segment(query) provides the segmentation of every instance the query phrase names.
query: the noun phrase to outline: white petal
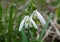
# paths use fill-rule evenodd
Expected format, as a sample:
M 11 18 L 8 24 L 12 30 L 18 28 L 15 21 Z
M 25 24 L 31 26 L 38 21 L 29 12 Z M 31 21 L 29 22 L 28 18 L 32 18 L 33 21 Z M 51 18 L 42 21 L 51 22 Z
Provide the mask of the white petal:
M 30 22 L 33 24 L 34 28 L 38 29 L 37 25 L 36 24 L 32 19 L 30 16 Z
M 42 15 L 36 10 L 35 11 L 36 15 L 40 21 L 43 25 L 46 25 L 46 22 Z
M 24 17 L 25 19 L 29 18 L 29 16 L 28 15 Z
M 21 31 L 24 25 L 25 19 L 25 17 L 21 22 L 19 27 L 19 31 Z
M 29 16 L 25 16 L 23 20 L 21 22 L 19 27 L 19 31 L 21 31 L 23 28 L 25 22 L 28 17 L 29 19 Z

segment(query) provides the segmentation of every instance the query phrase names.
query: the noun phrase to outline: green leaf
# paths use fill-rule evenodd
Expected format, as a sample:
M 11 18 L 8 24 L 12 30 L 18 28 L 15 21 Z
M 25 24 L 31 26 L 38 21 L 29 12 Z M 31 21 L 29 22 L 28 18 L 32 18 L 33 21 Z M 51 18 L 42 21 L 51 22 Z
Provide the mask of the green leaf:
M 13 29 L 13 21 L 12 17 L 13 11 L 15 5 L 11 5 L 9 11 L 9 21 L 8 32 L 8 42 L 9 42 L 13 41 L 10 39 L 13 39 L 14 41 L 13 36 L 14 36 Z
M 22 37 L 22 42 L 28 42 L 28 39 L 24 29 L 21 31 L 22 35 L 23 39 Z

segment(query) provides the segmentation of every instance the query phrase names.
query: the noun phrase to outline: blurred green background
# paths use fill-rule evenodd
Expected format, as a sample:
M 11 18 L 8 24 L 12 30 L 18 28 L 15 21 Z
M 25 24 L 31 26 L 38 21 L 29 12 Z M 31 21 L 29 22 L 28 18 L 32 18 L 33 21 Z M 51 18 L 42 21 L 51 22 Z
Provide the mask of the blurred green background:
M 27 33 L 28 30 L 24 30 L 24 29 L 21 32 L 18 31 L 21 20 L 24 18 L 25 15 L 31 15 L 32 12 L 36 9 L 39 11 L 42 15 L 45 18 L 46 22 L 48 18 L 47 17 L 50 17 L 49 15 L 50 15 L 51 13 L 53 13 L 53 20 L 54 18 L 57 18 L 56 22 L 57 22 L 58 25 L 60 26 L 60 0 L 34 0 L 32 1 L 32 0 L 0 0 L 0 42 L 40 42 L 39 40 L 36 40 L 36 35 L 37 35 L 36 31 L 39 31 L 34 29 L 29 29 L 30 30 L 29 33 Z M 45 28 L 47 28 L 48 27 L 48 22 Z M 42 33 L 42 35 L 46 32 Z M 42 32 L 45 30 L 43 29 L 43 31 Z M 37 21 L 38 23 L 40 23 Z M 34 28 L 34 27 L 31 27 Z M 39 38 L 42 39 L 42 38 Z M 45 41 L 48 42 L 48 41 Z M 14 4 L 13 3 L 14 3 Z M 13 5 L 12 5 L 13 4 Z M 40 27 L 41 28 L 41 27 Z M 40 34 L 40 33 L 39 34 Z M 42 36 L 43 37 L 43 36 Z M 60 41 L 59 42 L 60 42 Z

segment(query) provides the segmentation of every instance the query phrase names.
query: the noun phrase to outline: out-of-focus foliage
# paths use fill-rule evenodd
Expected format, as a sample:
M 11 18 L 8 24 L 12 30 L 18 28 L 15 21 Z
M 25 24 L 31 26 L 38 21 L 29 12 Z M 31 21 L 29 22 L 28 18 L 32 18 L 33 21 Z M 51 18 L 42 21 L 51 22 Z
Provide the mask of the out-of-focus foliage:
M 38 30 L 34 29 L 34 27 L 24 30 L 26 29 L 24 29 L 20 32 L 18 31 L 20 23 L 24 17 L 25 15 L 29 15 L 30 16 L 34 10 L 38 9 L 41 13 L 47 11 L 49 13 L 52 13 L 50 12 L 55 13 L 52 15 L 56 15 L 58 19 L 58 21 L 56 22 L 60 23 L 60 0 L 50 0 L 49 4 L 47 1 L 48 0 L 34 0 L 29 4 L 28 4 L 27 8 L 24 8 L 22 12 L 22 10 L 19 10 L 19 7 L 25 4 L 26 3 L 28 3 L 26 2 L 31 0 L 0 0 L 0 42 L 30 42 L 28 41 L 33 42 L 40 42 L 40 39 L 41 41 L 43 37 L 45 32 L 46 32 L 46 28 L 48 27 L 49 23 L 49 22 L 51 18 L 49 19 L 48 17 L 48 20 L 45 28 L 44 26 L 41 33 L 38 33 L 41 35 L 38 35 L 42 37 L 41 38 L 39 37 L 37 41 L 36 36 L 37 35 L 36 32 Z M 38 24 L 40 24 L 39 20 L 38 22 L 37 19 L 34 19 L 34 21 Z M 13 3 L 17 4 L 15 5 L 17 6 L 9 6 Z M 46 15 L 49 17 L 49 15 L 51 14 Z M 45 14 L 45 13 L 43 14 L 44 16 Z M 24 26 L 23 28 L 25 28 Z M 49 7 L 50 6 L 52 7 Z M 47 19 L 46 18 L 46 20 L 47 20 Z M 47 13 L 46 13 L 46 14 L 47 14 Z

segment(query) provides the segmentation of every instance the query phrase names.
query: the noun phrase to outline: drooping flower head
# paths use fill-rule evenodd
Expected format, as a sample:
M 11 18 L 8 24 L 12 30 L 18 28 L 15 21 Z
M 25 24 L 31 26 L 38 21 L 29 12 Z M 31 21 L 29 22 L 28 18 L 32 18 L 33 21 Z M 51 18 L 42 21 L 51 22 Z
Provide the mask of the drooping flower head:
M 32 18 L 28 16 L 25 16 L 23 20 L 21 22 L 19 27 L 19 31 L 21 31 L 25 25 L 25 28 L 29 28 L 29 27 L 31 23 L 34 27 L 34 28 L 38 29 L 37 25 L 36 24 Z
M 31 18 L 38 18 L 39 20 L 42 24 L 42 25 L 46 25 L 46 22 L 42 15 L 36 10 L 32 13 Z
M 46 25 L 45 19 L 43 17 L 37 10 L 35 10 L 30 17 L 28 15 L 24 17 L 20 24 L 19 29 L 20 32 L 23 28 L 23 27 L 28 28 L 32 25 L 33 25 L 35 29 L 38 29 L 37 25 L 34 21 L 33 18 L 36 17 L 37 17 L 42 24 L 42 25 Z

